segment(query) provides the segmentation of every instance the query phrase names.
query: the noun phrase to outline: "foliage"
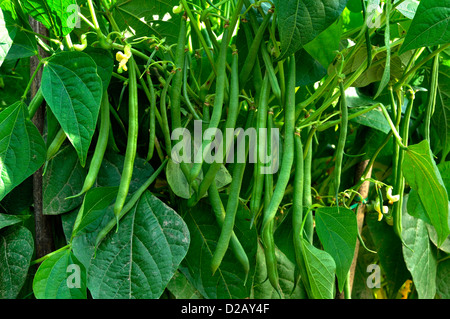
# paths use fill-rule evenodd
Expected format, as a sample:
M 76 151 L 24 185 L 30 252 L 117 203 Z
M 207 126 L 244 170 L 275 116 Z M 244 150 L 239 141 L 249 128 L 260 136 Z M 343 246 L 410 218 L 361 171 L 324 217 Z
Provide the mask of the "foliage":
M 282 0 L 266 1 L 240 0 L 209 1 L 79 0 L 0 0 L 0 298 L 221 298 L 435 298 L 448 299 L 450 263 L 449 194 L 450 189 L 449 130 L 450 126 L 449 83 L 450 51 L 449 0 Z M 37 257 L 34 246 L 39 234 L 35 232 L 32 175 L 43 166 L 43 214 L 52 215 L 55 252 Z M 280 133 L 266 140 L 259 135 L 231 154 L 227 153 L 252 129 Z M 39 107 L 46 108 L 45 132 L 41 135 L 32 120 Z M 35 33 L 30 27 L 29 16 L 45 25 L 49 36 Z M 42 70 L 38 92 L 30 98 L 30 86 Z M 369 286 L 369 269 L 378 269 L 379 282 Z M 40 59 L 36 70 L 30 70 L 29 57 Z M 38 48 L 48 53 L 40 57 Z M 225 136 L 226 128 L 235 133 Z

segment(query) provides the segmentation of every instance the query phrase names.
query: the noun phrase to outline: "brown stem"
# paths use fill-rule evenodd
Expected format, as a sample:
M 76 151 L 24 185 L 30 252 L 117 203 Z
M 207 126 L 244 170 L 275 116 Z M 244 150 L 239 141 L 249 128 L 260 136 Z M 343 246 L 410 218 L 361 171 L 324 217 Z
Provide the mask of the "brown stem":
M 40 258 L 51 252 L 55 249 L 52 232 L 52 221 L 51 216 L 43 215 L 43 190 L 42 177 L 43 171 L 42 167 L 33 174 L 33 197 L 35 221 L 35 236 L 36 258 Z M 45 107 L 39 107 L 32 120 L 42 135 L 45 121 Z M 48 37 L 48 30 L 40 23 L 30 17 L 29 22 L 34 32 Z M 30 91 L 32 99 L 41 85 L 42 67 L 34 79 Z M 33 74 L 39 62 L 38 57 L 34 56 L 30 58 L 30 72 Z M 40 56 L 44 57 L 48 54 L 39 47 L 38 50 Z
M 353 260 L 349 272 L 349 277 L 350 293 L 352 290 L 355 274 L 360 243 L 357 239 Z M 356 216 L 357 218 L 357 225 L 359 233 L 361 233 L 364 221 L 366 205 L 363 204 L 358 205 Z M 357 181 L 359 181 L 367 166 L 370 160 L 366 160 L 359 163 L 357 167 L 355 176 Z M 361 194 L 362 198 L 361 200 L 367 198 L 369 191 L 370 182 L 366 180 L 363 182 L 358 191 Z M 371 178 L 372 169 L 372 165 L 368 170 L 366 178 Z

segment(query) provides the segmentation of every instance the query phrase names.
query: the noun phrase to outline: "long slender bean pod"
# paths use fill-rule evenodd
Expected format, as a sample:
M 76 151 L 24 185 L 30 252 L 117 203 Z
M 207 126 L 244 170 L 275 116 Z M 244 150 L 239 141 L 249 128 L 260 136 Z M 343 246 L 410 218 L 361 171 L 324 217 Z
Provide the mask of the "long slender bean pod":
M 130 57 L 131 66 L 129 69 L 129 82 L 128 86 L 129 88 L 129 117 L 128 136 L 123 169 L 120 181 L 119 188 L 114 208 L 114 213 L 118 224 L 119 217 L 127 196 L 132 176 L 137 147 L 138 131 L 138 102 L 137 81 L 136 70 L 134 66 L 134 58 Z
M 230 129 L 234 131 L 239 111 L 239 90 L 238 67 L 238 52 L 234 49 L 232 57 L 232 62 L 231 66 L 232 70 L 230 80 L 230 97 L 227 118 L 225 125 L 225 131 Z M 215 179 L 216 175 L 222 164 L 221 162 L 212 162 L 199 186 L 198 193 L 188 202 L 188 206 L 194 205 L 197 201 L 201 199 Z M 227 140 L 227 134 L 223 134 L 223 141 L 224 151 L 222 159 L 225 159 L 231 146 L 231 141 Z
M 225 93 L 226 79 L 227 81 L 226 70 L 226 58 L 228 43 L 226 40 L 228 36 L 228 28 L 226 28 L 223 34 L 221 46 L 217 63 L 217 69 L 216 86 L 215 95 L 212 114 L 210 119 L 208 128 L 217 128 L 220 122 L 222 115 L 223 104 Z M 193 167 L 191 169 L 189 182 L 191 182 L 197 178 L 201 171 L 203 162 L 203 152 L 209 142 L 208 141 L 204 141 L 199 152 L 196 156 Z
M 241 191 L 242 181 L 246 165 L 245 161 L 242 163 L 236 163 L 233 170 L 232 179 L 229 196 L 226 207 L 226 213 L 219 239 L 211 261 L 211 268 L 213 275 L 220 265 L 225 254 L 228 248 L 234 225 L 236 213 L 238 208 L 240 191 Z M 247 119 L 246 128 L 250 127 L 252 125 L 254 116 L 254 110 L 252 107 L 249 111 Z M 245 152 L 247 157 L 248 151 L 248 143 L 245 143 L 246 147 Z
M 254 172 L 254 180 L 251 200 L 250 201 L 250 210 L 253 216 L 255 216 L 259 210 L 260 207 L 264 180 L 264 175 L 261 171 L 262 167 L 261 159 L 265 156 L 266 148 L 266 142 L 268 135 L 265 140 L 263 136 L 260 136 L 260 129 L 264 129 L 266 128 L 268 112 L 268 103 L 270 88 L 269 76 L 266 71 L 266 74 L 264 78 L 258 105 L 257 120 L 256 129 L 257 135 L 256 154 L 255 158 L 256 160 Z
M 147 156 L 146 160 L 148 161 L 152 159 L 154 151 L 155 142 L 156 134 L 156 120 L 155 122 L 156 114 L 156 95 L 151 78 L 149 72 L 148 74 L 147 72 L 146 77 L 148 83 L 151 100 L 150 100 L 149 123 L 149 143 Z
M 397 172 L 396 179 L 397 183 L 397 187 L 395 187 L 396 194 L 400 195 L 398 201 L 394 203 L 393 220 L 393 226 L 395 232 L 399 237 L 403 242 L 402 235 L 402 210 L 403 196 L 405 184 L 405 179 L 403 175 L 402 170 L 404 156 L 405 150 L 401 149 L 399 154 Z M 409 91 L 409 103 L 405 111 L 402 129 L 402 138 L 403 142 L 407 147 L 408 143 L 409 127 L 414 101 L 415 95 L 413 91 Z
M 225 209 L 216 186 L 213 182 L 208 191 L 209 200 L 212 206 L 218 223 L 220 227 L 222 227 L 226 216 Z M 236 258 L 242 265 L 246 274 L 246 282 L 250 269 L 250 265 L 248 257 L 242 245 L 233 230 L 232 232 L 230 242 L 231 248 Z
M 79 196 L 86 192 L 93 186 L 95 182 L 105 153 L 109 138 L 110 118 L 108 95 L 107 91 L 105 89 L 103 96 L 100 111 L 100 126 L 98 138 L 94 153 L 91 161 L 88 173 L 86 176 L 82 189 L 79 194 L 69 197 L 70 198 Z
M 345 92 L 344 86 L 342 81 L 339 81 L 339 88 L 341 93 L 340 104 L 340 109 L 342 118 L 338 143 L 336 151 L 336 156 L 334 174 L 336 205 L 339 206 L 338 197 L 339 190 L 341 179 L 342 166 L 344 150 L 345 145 L 347 136 L 348 124 L 348 109 L 346 101 Z
M 175 70 L 175 74 L 172 80 L 172 85 L 170 90 L 171 114 L 172 126 L 172 130 L 181 127 L 181 113 L 180 109 L 181 99 L 181 94 L 183 75 L 184 66 L 185 60 L 185 47 L 187 32 L 186 21 L 185 16 L 181 18 L 178 40 L 176 48 L 174 64 Z
M 303 188 L 303 205 L 304 211 L 308 211 L 312 205 L 312 196 L 311 192 L 312 186 L 311 172 L 312 168 L 312 136 L 314 133 L 315 129 L 310 129 L 306 143 L 304 151 Z M 313 217 L 312 214 L 307 214 L 304 218 L 304 229 L 305 237 L 311 245 L 313 241 L 314 227 Z
M 254 66 L 255 62 L 261 43 L 263 37 L 266 29 L 270 21 L 272 14 L 267 13 L 264 17 L 262 22 L 257 31 L 249 49 L 249 51 L 243 66 L 240 73 L 240 81 L 241 85 L 245 84 Z
M 275 188 L 274 193 L 269 206 L 265 212 L 262 226 L 264 230 L 268 226 L 270 221 L 274 219 L 278 208 L 283 198 L 290 176 L 290 174 L 294 158 L 294 137 L 295 115 L 295 74 L 296 68 L 295 59 L 292 55 L 289 60 L 289 68 L 287 86 L 286 103 L 284 108 L 285 126 L 284 146 L 283 148 L 284 152 L 277 182 Z

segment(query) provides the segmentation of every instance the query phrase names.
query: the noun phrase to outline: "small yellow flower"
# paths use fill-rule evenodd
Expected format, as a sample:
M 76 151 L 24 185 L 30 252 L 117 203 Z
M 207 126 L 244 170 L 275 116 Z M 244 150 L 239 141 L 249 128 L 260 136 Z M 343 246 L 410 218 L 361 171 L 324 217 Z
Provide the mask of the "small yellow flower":
M 393 187 L 391 186 L 387 188 L 386 195 L 389 200 L 389 204 L 393 204 L 395 202 L 399 201 L 400 197 L 400 195 L 392 195 L 392 191 Z
M 116 54 L 116 59 L 119 63 L 118 70 L 119 73 L 122 73 L 122 69 L 123 70 L 127 71 L 127 66 L 126 64 L 131 57 L 131 51 L 129 46 L 125 46 L 125 50 L 124 48 L 125 53 L 118 51 Z
M 411 288 L 412 282 L 409 278 L 402 286 L 399 290 L 400 298 L 402 299 L 406 299 L 408 298 L 408 294 L 411 292 Z
M 383 213 L 381 210 L 381 206 L 379 198 L 377 198 L 375 204 L 374 203 L 374 208 L 378 213 L 378 221 L 381 221 L 382 217 L 383 219 L 383 214 L 387 214 L 389 210 L 387 206 L 383 206 Z

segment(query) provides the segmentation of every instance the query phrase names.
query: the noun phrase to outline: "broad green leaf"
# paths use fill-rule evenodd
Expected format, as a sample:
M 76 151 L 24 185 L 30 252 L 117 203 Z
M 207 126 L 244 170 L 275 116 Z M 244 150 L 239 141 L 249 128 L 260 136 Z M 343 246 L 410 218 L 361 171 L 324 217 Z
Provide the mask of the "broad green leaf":
M 280 60 L 296 52 L 309 42 L 315 38 L 338 18 L 346 5 L 347 0 L 288 0 L 286 1 L 277 1 L 275 4 L 278 16 L 278 27 L 280 35 L 281 51 Z
M 428 216 L 438 235 L 438 245 L 439 247 L 450 233 L 448 222 L 448 195 L 440 174 L 435 164 L 427 139 L 417 144 L 408 146 L 407 152 L 406 150 L 402 168 L 405 178 L 409 185 L 418 192 L 422 204 Z
M 102 82 L 97 73 L 97 66 L 90 56 L 82 52 L 60 52 L 49 58 L 45 64 L 42 76 L 42 91 L 46 101 L 66 134 L 69 140 L 73 145 L 77 152 L 82 166 L 85 166 L 87 154 L 96 126 L 102 94 Z
M 97 176 L 97 186 L 108 187 L 119 186 L 125 158 L 123 155 L 111 152 L 106 152 L 103 159 L 100 169 Z M 152 166 L 142 158 L 136 156 L 134 163 L 133 172 L 130 184 L 129 193 L 133 193 L 153 174 L 154 170 Z
M 445 44 L 450 42 L 450 32 L 448 31 L 450 18 L 450 0 L 429 0 L 425 1 L 421 1 L 416 11 L 414 18 L 405 38 L 404 42 L 400 50 L 401 53 L 414 49 L 427 46 L 434 46 L 440 44 Z
M 206 298 L 211 299 L 231 299 L 246 298 L 250 296 L 250 290 L 252 286 L 253 276 L 255 269 L 257 242 L 257 235 L 255 227 L 250 228 L 250 213 L 246 206 L 239 204 L 235 223 L 234 231 L 246 253 L 250 263 L 250 269 L 246 285 L 244 286 L 246 274 L 242 266 L 238 261 L 232 251 L 231 247 L 229 247 L 220 266 L 213 277 L 211 271 L 211 262 L 220 234 L 220 228 L 217 222 L 211 206 L 204 201 L 200 201 L 197 205 L 188 210 L 183 217 L 189 229 L 191 237 L 191 241 L 188 253 L 182 263 L 181 271 L 201 294 Z
M 16 298 L 25 282 L 33 253 L 34 251 L 34 243 L 32 234 L 27 228 L 21 226 L 17 227 L 11 227 L 0 231 L 0 299 L 12 299 Z
M 78 214 L 81 216 L 78 225 L 74 225 L 72 235 L 73 238 L 76 234 L 84 230 L 88 231 L 97 227 L 101 220 L 101 218 L 104 214 L 104 212 L 112 202 L 116 198 L 118 189 L 117 187 L 97 187 L 89 190 L 84 196 L 83 203 Z
M 181 169 L 180 164 L 175 163 L 174 161 L 170 159 L 167 166 L 166 172 L 167 180 L 173 192 L 178 196 L 182 198 L 189 199 L 194 192 L 194 190 L 190 186 L 184 174 Z M 225 166 L 221 165 L 219 170 L 216 175 L 215 178 L 216 187 L 219 189 L 231 183 L 232 178 Z M 200 183 L 203 179 L 203 173 L 201 172 L 197 180 Z M 207 197 L 207 194 L 203 195 Z
M 67 144 L 61 148 L 61 149 L 48 163 L 45 174 L 43 178 L 43 206 L 45 215 L 58 215 L 70 211 L 78 206 L 82 203 L 82 197 L 78 197 L 67 199 L 66 198 L 77 194 L 81 191 L 86 175 L 86 170 L 82 167 L 75 151 L 71 145 Z
M 316 210 L 315 219 L 316 230 L 325 251 L 329 253 L 334 259 L 336 266 L 336 274 L 338 281 L 339 291 L 342 291 L 354 256 L 356 241 L 358 233 L 356 217 L 355 212 L 343 207 L 322 207 Z
M 179 0 L 156 1 L 136 0 L 132 1 L 124 0 L 119 0 L 114 4 L 112 11 L 113 17 L 121 31 L 125 31 L 125 37 L 137 38 L 145 36 L 154 36 L 160 39 L 166 39 L 166 43 L 170 45 L 176 43 L 177 41 L 181 15 L 177 15 L 172 12 L 173 6 L 179 5 Z
M 439 262 L 437 270 L 436 285 L 436 293 L 438 298 L 443 299 L 450 299 L 450 259 L 441 262 Z
M 75 26 L 75 19 L 77 16 L 77 4 L 76 0 L 28 0 L 21 2 L 24 11 L 43 24 L 46 28 L 51 29 L 59 36 L 64 36 L 70 33 Z
M 150 193 L 145 192 L 134 207 L 121 219 L 118 232 L 112 231 L 100 244 L 89 268 L 88 277 L 88 287 L 94 298 L 125 298 L 130 299 L 159 298 L 185 256 L 189 246 L 190 239 L 189 232 L 182 218 L 174 211 Z
M 46 154 L 45 144 L 36 126 L 29 120 L 27 106 L 23 103 L 17 102 L 0 112 L 0 200 L 15 187 L 41 167 L 45 160 Z
M 420 299 L 433 299 L 436 292 L 436 275 L 437 263 L 435 255 L 435 252 L 432 251 L 425 222 L 408 214 L 405 209 L 403 209 L 402 216 L 402 237 L 405 243 L 409 247 L 402 246 L 403 254 L 406 265 L 412 276 L 415 288 L 416 288 Z
M 0 66 L 2 65 L 4 60 L 13 44 L 13 41 L 17 33 L 17 29 L 15 26 L 15 21 L 16 15 L 12 1 L 6 0 L 1 0 L 0 3 Z
M 327 67 L 331 63 L 332 63 L 336 56 L 336 51 L 339 50 L 339 45 L 341 37 L 342 31 L 342 20 L 338 19 L 337 21 L 333 23 L 326 29 L 310 42 L 304 45 L 304 49 L 313 57 L 320 62 L 322 66 Z
M 450 70 L 449 66 L 441 64 L 439 67 L 439 72 L 437 93 L 436 98 L 435 110 L 432 117 L 431 123 L 433 128 L 435 129 L 441 145 L 443 149 L 443 153 L 442 158 L 445 158 L 450 151 Z
M 302 237 L 302 252 L 311 289 L 312 296 L 311 297 L 315 299 L 330 299 L 334 298 L 335 292 L 335 288 L 334 284 L 335 278 L 336 265 L 331 255 L 326 252 L 315 247 Z
M 323 78 L 327 73 L 326 69 L 304 49 L 301 49 L 295 53 L 296 65 L 296 86 L 303 86 L 307 85 L 312 84 Z
M 411 20 L 414 19 L 416 12 L 420 2 L 416 0 L 406 0 L 396 6 L 396 9 L 401 12 L 404 16 Z M 397 2 L 401 1 L 399 0 L 400 1 L 395 1 Z
M 114 60 L 112 55 L 110 51 L 99 48 L 95 48 L 91 46 L 89 46 L 82 52 L 86 53 L 93 59 L 97 66 L 97 72 L 102 81 L 103 88 L 108 88 L 112 75 L 114 64 Z
M 302 285 L 302 282 L 297 280 L 296 275 L 296 267 L 295 263 L 288 259 L 286 255 L 281 250 L 276 247 L 275 249 L 275 253 L 277 260 L 277 268 L 282 297 L 285 299 L 306 299 L 307 297 L 306 293 Z M 256 269 L 253 287 L 253 294 L 251 298 L 260 299 L 280 299 L 279 295 L 267 279 L 267 268 L 263 249 L 262 245 L 258 243 L 257 258 Z
M 384 220 L 378 221 L 376 212 L 366 215 L 366 220 L 377 254 L 382 269 L 386 275 L 385 279 L 389 286 L 392 287 L 392 292 L 389 298 L 394 297 L 398 290 L 410 276 L 410 274 L 405 264 L 402 253 L 402 244 L 398 236 L 393 232 L 393 227 L 388 225 Z
M 167 289 L 169 290 L 171 294 L 175 296 L 176 299 L 202 299 L 202 295 L 195 288 L 180 271 L 176 271 L 174 275 L 167 285 Z
M 30 215 L 17 215 L 1 214 L 0 212 L 0 229 L 4 228 L 8 226 L 14 225 L 22 222 L 30 217 Z
M 15 60 L 30 57 L 38 54 L 37 44 L 36 40 L 35 35 L 31 34 L 27 32 L 18 32 L 15 37 L 13 44 L 8 53 L 6 57 L 7 60 Z
M 69 248 L 52 255 L 42 262 L 35 275 L 33 282 L 33 290 L 34 294 L 37 299 L 87 299 L 86 280 L 86 272 L 83 265 L 79 262 Z

